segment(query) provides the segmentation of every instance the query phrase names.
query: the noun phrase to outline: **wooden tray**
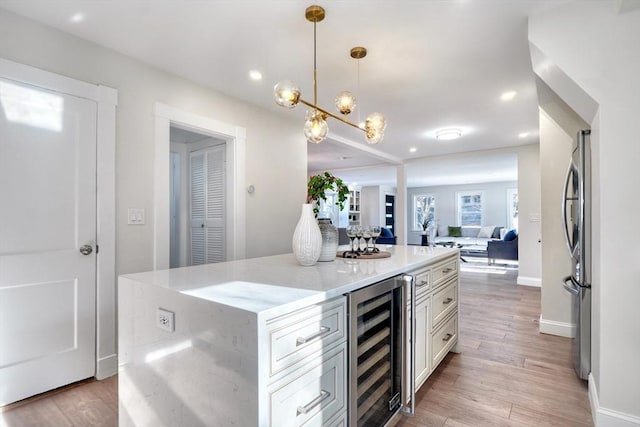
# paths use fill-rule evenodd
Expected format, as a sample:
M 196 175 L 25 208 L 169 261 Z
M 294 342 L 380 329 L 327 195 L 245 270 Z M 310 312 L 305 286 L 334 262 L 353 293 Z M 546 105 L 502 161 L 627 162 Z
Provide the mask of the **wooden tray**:
M 338 259 L 356 259 L 361 260 L 374 259 L 378 259 L 387 258 L 391 257 L 391 253 L 386 251 L 380 251 L 376 253 L 366 254 L 360 254 L 356 257 L 345 257 L 344 254 L 350 251 L 340 251 L 336 254 Z

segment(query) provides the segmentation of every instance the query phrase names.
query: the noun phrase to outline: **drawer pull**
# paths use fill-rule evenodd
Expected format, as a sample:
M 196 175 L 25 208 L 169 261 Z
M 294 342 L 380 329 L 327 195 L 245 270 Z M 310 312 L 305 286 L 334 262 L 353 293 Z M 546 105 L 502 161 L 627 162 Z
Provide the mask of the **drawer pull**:
M 422 281 L 418 283 L 417 283 L 416 287 L 420 287 L 424 286 L 428 284 L 428 281 L 426 280 L 424 280 Z
M 454 269 L 447 267 L 449 268 L 446 268 L 443 270 L 442 271 L 443 274 L 447 274 L 453 271 L 454 271 Z
M 307 413 L 317 406 L 331 395 L 331 393 L 325 390 L 321 390 L 320 395 L 314 399 L 306 405 L 298 407 L 296 416 Z
M 450 298 L 445 298 L 447 299 L 443 300 L 443 304 L 446 305 L 452 302 L 453 300 L 453 299 L 449 297 Z
M 447 333 L 443 339 L 442 337 L 442 341 L 447 342 L 453 337 L 453 335 L 449 333 Z
M 296 346 L 302 345 L 312 340 L 323 337 L 324 336 L 329 333 L 331 329 L 329 327 L 323 326 L 321 326 L 319 331 L 310 335 L 306 337 L 298 337 L 296 341 Z

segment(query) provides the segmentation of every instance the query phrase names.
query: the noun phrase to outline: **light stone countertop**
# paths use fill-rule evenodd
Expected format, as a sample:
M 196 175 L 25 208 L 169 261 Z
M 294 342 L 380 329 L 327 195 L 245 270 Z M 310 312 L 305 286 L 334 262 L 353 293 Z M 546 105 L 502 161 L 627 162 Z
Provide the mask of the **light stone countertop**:
M 400 274 L 406 273 L 459 252 L 457 248 L 379 245 L 382 250 L 391 252 L 391 258 L 368 260 L 352 260 L 339 258 L 332 262 L 320 262 L 310 267 L 299 266 L 293 254 L 288 254 L 165 270 L 125 275 L 120 277 L 133 281 L 168 288 L 184 294 L 255 313 L 260 317 L 277 315 L 324 301 Z

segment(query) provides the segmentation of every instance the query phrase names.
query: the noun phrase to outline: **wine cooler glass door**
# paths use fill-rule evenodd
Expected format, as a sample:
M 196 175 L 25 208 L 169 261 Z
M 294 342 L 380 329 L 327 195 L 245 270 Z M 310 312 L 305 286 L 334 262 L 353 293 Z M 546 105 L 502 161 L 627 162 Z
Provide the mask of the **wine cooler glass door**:
M 384 426 L 400 407 L 402 343 L 401 288 L 395 288 L 374 296 L 369 295 L 356 297 L 350 306 L 351 336 L 352 336 L 350 361 L 351 365 L 351 392 L 350 425 L 361 427 L 373 426 L 377 427 Z

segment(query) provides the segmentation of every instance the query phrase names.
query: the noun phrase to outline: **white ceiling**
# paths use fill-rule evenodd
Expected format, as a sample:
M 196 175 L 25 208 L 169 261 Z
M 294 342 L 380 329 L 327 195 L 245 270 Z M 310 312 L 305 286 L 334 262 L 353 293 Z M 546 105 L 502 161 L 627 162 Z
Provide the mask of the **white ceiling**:
M 350 48 L 359 44 L 368 48 L 368 56 L 360 61 L 360 88 L 358 94 L 361 119 L 374 110 L 385 114 L 388 123 L 385 139 L 376 149 L 400 159 L 409 159 L 533 143 L 537 141 L 538 114 L 534 77 L 530 63 L 527 38 L 527 16 L 556 6 L 568 0 L 401 0 L 335 1 L 322 0 L 315 2 L 326 8 L 326 19 L 317 24 L 319 105 L 332 110 L 332 100 L 340 90 L 357 91 L 357 62 L 349 57 Z M 230 95 L 298 120 L 302 131 L 304 108 L 285 110 L 275 105 L 272 98 L 273 84 L 284 79 L 296 81 L 302 88 L 303 98 L 312 100 L 313 25 L 304 19 L 304 8 L 313 3 L 287 0 L 121 0 L 99 1 L 75 0 L 0 0 L 1 7 L 97 43 Z M 339 166 L 349 167 L 380 163 L 380 159 L 349 149 L 330 151 L 327 146 L 310 144 L 310 170 L 327 169 L 332 156 Z M 364 144 L 364 134 L 331 118 L 330 135 Z M 463 129 L 463 137 L 454 141 L 437 141 L 433 136 L 436 129 L 455 126 Z M 262 82 L 251 81 L 247 75 L 252 68 L 263 73 Z M 501 101 L 500 95 L 506 91 L 516 91 L 518 95 L 510 102 Z M 73 23 L 70 18 L 79 11 L 84 14 L 84 21 Z M 530 133 L 525 139 L 517 136 L 522 132 Z

